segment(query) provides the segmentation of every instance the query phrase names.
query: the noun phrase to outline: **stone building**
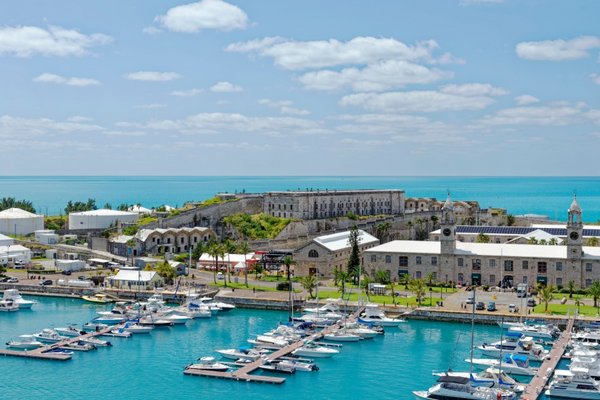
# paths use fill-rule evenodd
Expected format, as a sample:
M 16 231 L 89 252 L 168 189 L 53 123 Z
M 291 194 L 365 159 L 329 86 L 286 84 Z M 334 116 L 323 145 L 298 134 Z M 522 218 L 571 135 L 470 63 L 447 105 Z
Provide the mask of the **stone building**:
M 363 216 L 383 214 L 390 215 L 402 215 L 404 211 L 404 191 L 400 190 L 315 190 L 313 191 L 269 192 L 264 194 L 263 201 L 263 212 L 276 217 L 303 219 L 321 219 L 345 216 L 350 213 Z
M 539 282 L 561 286 L 572 280 L 580 287 L 588 287 L 596 280 L 600 280 L 600 247 L 583 247 L 583 228 L 580 207 L 575 198 L 568 211 L 565 245 L 546 245 L 458 242 L 453 204 L 449 197 L 442 210 L 441 227 L 439 241 L 394 241 L 366 250 L 363 254 L 367 272 L 373 274 L 379 270 L 388 271 L 392 279 L 405 275 L 415 278 L 425 278 L 430 272 L 438 282 L 455 282 L 463 284 L 502 285 L 512 286 L 520 283 L 535 284 Z
M 319 272 L 319 275 L 327 278 L 333 277 L 335 269 L 346 270 L 351 250 L 349 242 L 350 231 L 347 231 L 321 236 L 314 239 L 310 242 L 296 250 L 293 255 L 296 262 L 295 269 L 296 275 L 301 276 L 311 275 Z M 359 250 L 362 256 L 363 251 L 379 245 L 379 239 L 362 230 L 358 230 Z M 364 265 L 364 257 L 360 264 Z
M 135 236 L 120 235 L 108 240 L 108 251 L 113 254 L 125 257 L 132 256 L 138 256 L 143 254 L 176 253 L 188 252 L 191 246 L 192 250 L 199 242 L 207 243 L 215 234 L 210 228 L 202 227 L 195 227 L 191 228 L 185 227 L 183 228 L 169 228 L 143 229 L 137 232 Z

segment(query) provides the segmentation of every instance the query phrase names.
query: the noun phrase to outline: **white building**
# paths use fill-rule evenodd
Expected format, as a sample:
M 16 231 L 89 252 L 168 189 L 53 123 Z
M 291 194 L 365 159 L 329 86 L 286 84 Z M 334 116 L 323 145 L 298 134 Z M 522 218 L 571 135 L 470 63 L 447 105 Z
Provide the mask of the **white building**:
M 56 269 L 63 271 L 79 271 L 84 269 L 86 264 L 85 265 L 85 261 L 81 260 L 61 259 L 56 259 L 55 261 L 55 265 Z
M 152 213 L 152 210 L 144 207 L 138 204 L 138 205 L 129 206 L 128 211 L 133 212 L 140 214 L 148 214 Z
M 137 222 L 139 214 L 134 212 L 128 212 L 115 210 L 102 209 L 98 210 L 70 213 L 69 216 L 69 230 L 96 230 L 105 229 L 116 224 L 118 220 L 123 223 L 133 223 Z
M 59 242 L 59 235 L 54 232 L 56 231 L 52 230 L 36 230 L 34 233 L 35 238 L 39 243 L 48 245 L 55 244 Z
M 11 208 L 0 212 L 0 233 L 12 235 L 28 235 L 34 232 L 34 231 L 44 229 L 44 216 L 31 213 L 27 211 L 17 208 Z
M 120 270 L 117 274 L 108 278 L 109 285 L 116 288 L 141 289 L 152 289 L 163 285 L 165 280 L 155 271 Z
M 0 245 L 0 264 L 4 265 L 10 263 L 20 262 L 25 263 L 29 263 L 31 260 L 32 253 L 30 249 L 26 247 L 19 245 L 7 245 L 6 246 Z
M 0 246 L 9 246 L 14 244 L 14 239 L 10 237 L 0 234 Z

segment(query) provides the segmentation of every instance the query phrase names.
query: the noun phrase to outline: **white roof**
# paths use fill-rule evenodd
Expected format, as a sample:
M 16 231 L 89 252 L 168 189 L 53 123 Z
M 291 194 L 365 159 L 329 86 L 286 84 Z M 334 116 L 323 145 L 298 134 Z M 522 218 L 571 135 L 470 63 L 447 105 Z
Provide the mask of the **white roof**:
M 335 251 L 350 248 L 349 240 L 349 236 L 351 231 L 347 231 L 316 237 L 313 241 L 321 245 L 331 251 Z M 375 237 L 362 230 L 358 230 L 359 245 L 361 245 L 376 242 L 380 240 Z
M 243 254 L 228 254 L 226 252 L 224 257 L 218 257 L 219 264 L 220 263 L 228 262 L 238 264 L 236 263 L 245 262 L 248 260 L 252 259 L 255 253 L 249 253 L 245 255 Z M 203 253 L 198 261 L 201 263 L 214 263 L 214 257 L 213 257 L 207 253 Z
M 161 234 L 169 233 L 176 234 L 184 232 L 186 233 L 190 233 L 196 230 L 202 232 L 209 230 L 209 228 L 205 227 L 183 227 L 181 228 L 166 228 L 146 229 L 142 229 L 137 232 L 135 236 L 138 240 L 144 241 L 153 233 L 157 233 Z
M 79 212 L 70 213 L 69 215 L 95 216 L 128 216 L 137 215 L 137 213 L 132 212 L 115 210 L 105 209 L 101 209 L 97 210 L 94 210 Z
M 142 213 L 142 214 L 146 213 L 150 213 L 152 212 L 151 210 L 140 205 L 136 205 L 128 208 L 128 212 L 129 211 L 137 213 Z
M 103 263 L 109 263 L 110 261 L 110 260 L 99 258 L 92 258 L 88 259 L 88 262 Z
M 0 246 L 0 253 L 7 254 L 10 250 L 10 253 L 17 253 L 28 252 L 32 251 L 28 248 L 21 245 L 11 245 L 9 246 Z
M 559 243 L 562 242 L 562 239 L 545 231 L 540 229 L 537 229 L 527 234 L 519 236 L 527 239 L 534 238 L 538 240 L 544 240 L 548 241 L 552 239 L 556 239 Z
M 134 238 L 134 236 L 126 235 L 119 235 L 115 237 L 110 239 L 110 242 L 115 243 L 126 243 L 130 240 Z
M 559 245 L 502 244 L 490 243 L 474 243 L 457 241 L 454 255 L 475 256 L 510 257 L 553 259 L 567 259 L 567 247 Z M 424 254 L 439 255 L 441 252 L 441 242 L 437 241 L 420 241 L 396 240 L 365 250 L 364 253 L 389 253 L 412 254 Z M 600 247 L 583 247 L 584 259 L 600 259 Z
M 0 242 L 5 241 L 10 241 L 14 242 L 14 239 L 8 236 L 4 235 L 0 233 Z
M 18 208 L 10 208 L 0 212 L 0 218 L 31 218 L 44 217 Z
M 145 271 L 139 270 L 141 271 L 131 270 L 121 270 L 114 276 L 109 277 L 111 280 L 126 281 L 132 281 L 149 282 L 154 278 L 157 273 L 156 271 Z

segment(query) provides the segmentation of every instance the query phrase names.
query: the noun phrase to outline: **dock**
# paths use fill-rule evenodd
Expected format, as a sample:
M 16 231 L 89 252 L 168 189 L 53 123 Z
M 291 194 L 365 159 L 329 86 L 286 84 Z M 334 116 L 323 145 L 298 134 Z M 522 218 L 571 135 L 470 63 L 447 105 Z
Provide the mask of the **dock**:
M 106 328 L 79 336 L 70 338 L 32 350 L 24 350 L 24 351 L 5 349 L 0 349 L 0 355 L 39 359 L 65 361 L 71 359 L 72 355 L 52 351 L 54 350 L 79 341 L 102 335 L 110 331 L 114 326 L 108 326 Z
M 574 322 L 574 318 L 570 318 L 567 324 L 567 328 L 563 331 L 558 339 L 554 344 L 548 356 L 544 361 L 531 381 L 527 385 L 520 398 L 522 400 L 537 400 L 543 391 L 562 357 L 571 338 Z
M 223 372 L 203 370 L 199 370 L 186 368 L 183 374 L 190 375 L 210 377 L 250 382 L 281 384 L 285 382 L 285 378 L 262 375 L 252 375 L 265 361 L 259 358 L 258 360 L 249 363 L 235 371 L 231 372 Z M 282 348 L 277 350 L 273 353 L 269 354 L 266 359 L 269 361 L 273 361 L 277 359 L 286 357 L 294 351 L 307 343 L 321 338 L 325 335 L 340 327 L 341 321 L 338 322 L 306 338 L 297 341 Z M 352 321 L 356 319 L 365 308 L 361 307 L 351 315 L 348 319 Z

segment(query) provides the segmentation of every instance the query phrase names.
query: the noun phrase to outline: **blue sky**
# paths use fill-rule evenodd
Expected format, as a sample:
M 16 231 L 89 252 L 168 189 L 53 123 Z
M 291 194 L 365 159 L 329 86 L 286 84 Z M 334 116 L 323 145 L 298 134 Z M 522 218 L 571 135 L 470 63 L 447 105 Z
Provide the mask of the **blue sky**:
M 4 2 L 0 7 L 0 139 L 2 175 L 536 175 L 596 175 L 600 135 L 600 1 L 449 0 L 445 1 L 327 1 L 205 0 L 198 2 L 166 1 L 38 1 Z

